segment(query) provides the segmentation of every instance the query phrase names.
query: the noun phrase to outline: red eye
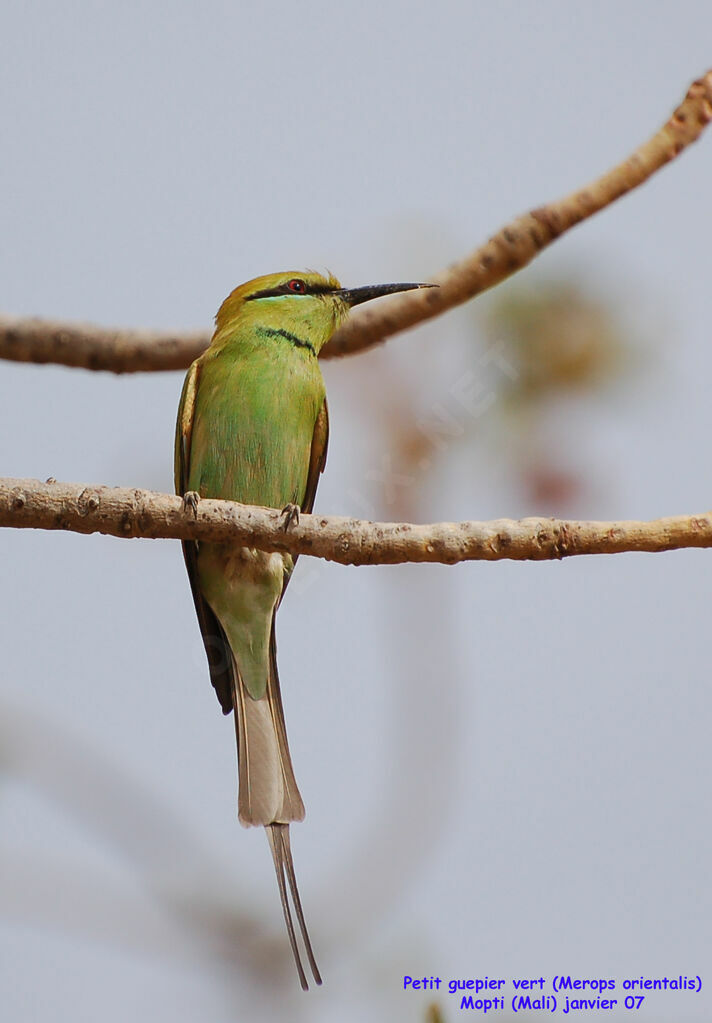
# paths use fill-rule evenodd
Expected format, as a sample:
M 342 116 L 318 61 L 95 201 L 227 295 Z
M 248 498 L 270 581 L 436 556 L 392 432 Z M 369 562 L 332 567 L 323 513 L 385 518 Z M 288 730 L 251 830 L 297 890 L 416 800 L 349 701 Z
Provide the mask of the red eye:
M 286 287 L 290 292 L 298 294 L 305 294 L 307 289 L 305 281 L 298 279 L 293 279 L 287 282 Z

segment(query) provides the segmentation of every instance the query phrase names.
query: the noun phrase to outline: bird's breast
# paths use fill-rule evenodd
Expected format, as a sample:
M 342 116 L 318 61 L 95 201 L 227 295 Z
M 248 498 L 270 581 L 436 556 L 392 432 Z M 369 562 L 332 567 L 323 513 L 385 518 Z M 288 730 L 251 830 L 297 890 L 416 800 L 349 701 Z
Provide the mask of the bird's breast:
M 305 491 L 315 422 L 324 400 L 324 384 L 316 359 L 276 342 L 264 350 L 231 353 L 225 352 L 205 364 L 202 371 L 195 414 L 190 463 L 190 487 L 206 497 L 215 497 L 281 509 L 288 503 L 302 504 Z

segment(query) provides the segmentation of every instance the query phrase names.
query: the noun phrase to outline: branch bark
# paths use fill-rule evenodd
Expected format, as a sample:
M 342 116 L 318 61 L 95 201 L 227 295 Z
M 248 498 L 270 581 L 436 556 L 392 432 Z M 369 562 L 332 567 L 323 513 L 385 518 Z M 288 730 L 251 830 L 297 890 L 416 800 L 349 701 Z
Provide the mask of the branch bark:
M 452 308 L 489 289 L 528 264 L 543 249 L 569 229 L 640 185 L 697 139 L 712 117 L 712 70 L 691 85 L 683 102 L 659 131 L 618 166 L 576 192 L 517 217 L 472 254 L 431 278 L 440 288 L 406 293 L 356 311 L 321 352 L 325 358 L 354 354 Z M 0 321 L 0 357 L 16 361 L 57 364 L 118 373 L 186 368 L 209 343 L 209 333 L 155 332 L 66 324 L 40 320 L 3 317 Z
M 206 349 L 210 339 L 210 333 L 206 331 L 185 332 L 139 330 L 128 328 L 108 328 L 87 324 L 58 322 L 36 318 L 17 318 L 0 315 L 0 358 L 12 361 L 45 364 L 49 363 L 84 369 L 110 371 L 118 374 L 135 372 L 184 369 Z
M 471 560 L 552 560 L 575 555 L 665 551 L 674 549 L 712 547 L 712 513 L 664 518 L 646 522 L 578 522 L 547 518 L 505 519 L 419 525 L 404 523 L 379 523 L 340 517 L 303 514 L 286 532 L 280 511 L 209 499 L 200 500 L 195 516 L 180 497 L 135 489 L 17 479 L 0 479 L 0 526 L 97 533 L 119 537 L 168 538 L 235 542 L 263 550 L 306 554 L 347 565 L 399 564 L 408 562 L 453 564 Z

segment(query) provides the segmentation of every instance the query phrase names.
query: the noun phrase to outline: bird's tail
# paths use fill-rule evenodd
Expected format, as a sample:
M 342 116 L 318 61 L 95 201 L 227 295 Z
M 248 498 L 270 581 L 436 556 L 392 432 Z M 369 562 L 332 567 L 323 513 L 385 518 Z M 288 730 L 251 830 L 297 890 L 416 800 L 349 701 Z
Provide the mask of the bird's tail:
M 302 989 L 308 991 L 308 984 L 301 959 L 287 892 L 288 885 L 307 957 L 316 984 L 321 986 L 322 980 L 315 959 L 305 921 L 295 875 L 290 845 L 289 825 L 284 823 L 275 823 L 265 827 L 272 854 L 277 878 L 284 917 L 292 950 Z
M 316 964 L 301 905 L 290 848 L 289 822 L 303 820 L 306 811 L 295 780 L 287 739 L 276 661 L 276 646 L 273 621 L 269 655 L 269 677 L 265 695 L 259 699 L 252 698 L 243 683 L 237 663 L 232 682 L 238 752 L 239 787 L 238 798 L 239 821 L 246 826 L 265 826 L 275 866 L 286 927 L 302 988 L 306 990 L 308 986 L 299 951 L 288 895 L 289 891 L 309 963 L 316 983 L 321 985 L 321 978 Z
M 240 822 L 245 826 L 258 826 L 302 820 L 306 812 L 296 783 L 288 745 L 276 663 L 276 648 L 273 622 L 269 656 L 269 676 L 265 694 L 259 699 L 252 698 L 243 682 L 238 663 L 232 681 L 238 753 L 239 787 L 238 798 L 238 813 Z

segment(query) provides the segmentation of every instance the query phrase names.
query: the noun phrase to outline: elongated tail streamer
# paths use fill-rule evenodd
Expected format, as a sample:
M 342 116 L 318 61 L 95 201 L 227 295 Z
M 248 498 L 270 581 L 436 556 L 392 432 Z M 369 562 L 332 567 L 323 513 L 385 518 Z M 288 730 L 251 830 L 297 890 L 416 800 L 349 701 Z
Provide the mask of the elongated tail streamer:
M 321 986 L 322 980 L 315 959 L 305 921 L 294 870 L 289 837 L 289 825 L 284 823 L 273 823 L 265 827 L 273 857 L 284 917 L 292 950 L 302 989 L 306 991 L 309 987 L 302 963 L 290 907 L 287 889 L 288 885 L 302 938 L 315 983 Z

